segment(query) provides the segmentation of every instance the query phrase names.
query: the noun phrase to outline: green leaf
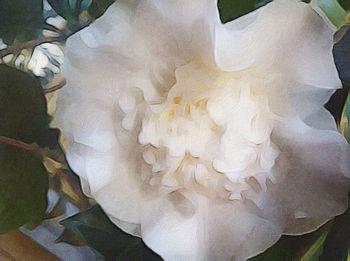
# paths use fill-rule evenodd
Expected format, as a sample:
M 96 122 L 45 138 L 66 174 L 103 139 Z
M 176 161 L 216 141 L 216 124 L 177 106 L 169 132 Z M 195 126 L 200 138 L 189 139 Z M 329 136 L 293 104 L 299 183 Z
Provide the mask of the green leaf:
M 55 243 L 60 243 L 62 242 L 67 243 L 71 245 L 78 246 L 82 246 L 87 245 L 87 243 L 79 233 L 77 233 L 73 230 L 69 229 L 65 229 L 61 235 L 55 241 Z
M 318 0 L 317 2 L 319 6 L 329 19 L 335 26 L 339 28 L 340 27 L 345 23 L 346 19 L 346 12 L 338 2 L 337 0 Z
M 320 238 L 330 229 L 331 223 L 327 223 L 315 232 L 300 236 L 282 236 L 280 240 L 273 246 L 263 253 L 249 260 L 252 261 L 281 261 L 279 260 L 288 261 L 292 261 L 299 260 L 305 255 L 309 252 L 309 254 L 314 253 L 316 254 L 320 252 L 315 253 L 314 249 L 316 248 L 315 246 Z M 306 259 L 302 260 L 306 261 Z
M 340 4 L 345 10 L 349 10 L 350 8 L 350 0 L 338 0 Z
M 76 0 L 74 4 L 71 0 L 58 0 L 60 1 L 54 0 L 48 0 L 49 5 L 50 4 L 57 14 L 63 17 L 70 23 L 74 22 L 78 22 L 78 18 L 80 11 L 76 5 Z
M 257 0 L 256 3 L 256 8 L 262 7 L 263 6 L 271 2 L 273 0 Z
M 334 223 L 330 231 L 329 231 L 327 239 L 326 239 L 323 252 L 320 258 L 321 261 L 336 260 L 346 260 L 350 246 L 350 208 L 345 213 L 335 218 Z
M 308 250 L 302 257 L 300 260 L 301 261 L 318 261 L 323 251 L 323 249 L 324 243 L 327 237 L 328 232 L 324 232 L 317 240 Z
M 350 98 L 348 95 L 347 99 L 343 112 L 342 117 L 340 123 L 340 130 L 341 132 L 347 140 L 349 143 L 350 141 Z
M 30 76 L 25 73 L 5 65 L 0 65 L 0 136 L 4 136 L 15 139 L 18 139 L 26 143 L 30 143 L 37 142 L 39 145 L 53 147 L 57 144 L 58 134 L 58 130 L 49 129 L 50 118 L 47 114 L 46 101 L 39 80 Z
M 125 233 L 113 224 L 104 213 L 100 207 L 97 205 L 89 209 L 67 219 L 60 223 L 65 226 L 66 230 L 64 237 L 65 241 L 80 242 L 78 243 L 84 242 L 97 251 L 107 259 L 105 260 L 145 260 L 149 261 L 156 260 L 161 260 L 161 258 L 146 247 L 140 238 L 129 235 Z
M 71 25 L 75 23 L 79 23 L 79 15 L 84 11 L 88 9 L 92 2 L 92 0 L 62 0 L 56 1 L 58 0 L 48 0 L 49 3 L 55 11 L 58 14 L 63 17 L 67 20 L 69 25 Z
M 45 23 L 44 19 L 42 15 L 42 0 L 0 0 L 0 38 L 3 39 L 5 43 L 10 44 L 15 41 L 24 41 L 37 38 L 37 37 L 41 36 L 41 29 L 44 27 Z
M 31 152 L 27 151 L 8 145 L 0 144 L 0 235 L 25 224 L 27 228 L 33 228 L 40 223 L 44 216 L 47 205 L 48 177 L 42 162 L 41 157 Z
M 58 14 L 66 19 L 68 23 L 69 31 L 73 32 L 77 31 L 103 14 L 106 10 L 115 0 L 58 0 L 60 1 L 54 0 L 48 0 L 49 3 L 55 11 Z
M 28 150 L 11 145 L 4 144 L 0 144 L 0 233 L 4 233 L 10 230 L 24 225 L 29 228 L 34 228 L 42 219 L 45 213 L 47 203 L 48 175 L 42 163 L 42 155 L 38 155 L 33 151 Z M 41 88 L 39 80 L 31 77 L 23 72 L 0 64 L 0 135 L 27 143 L 31 143 L 35 142 L 43 146 L 50 144 L 53 145 L 57 143 L 57 131 L 49 129 L 48 125 L 50 120 L 46 111 L 46 101 Z
M 339 126 L 341 125 L 344 109 L 345 104 L 346 104 L 348 93 L 348 88 L 345 86 L 341 89 L 336 90 L 336 91 L 331 97 L 324 107 L 331 113 L 338 127 Z
M 112 3 L 116 1 L 114 0 L 93 0 L 91 4 L 88 9 L 88 13 L 95 19 L 101 16 Z
M 218 7 L 220 15 L 221 20 L 224 24 L 225 23 L 248 13 L 254 10 L 256 6 L 256 0 L 219 0 L 218 3 Z

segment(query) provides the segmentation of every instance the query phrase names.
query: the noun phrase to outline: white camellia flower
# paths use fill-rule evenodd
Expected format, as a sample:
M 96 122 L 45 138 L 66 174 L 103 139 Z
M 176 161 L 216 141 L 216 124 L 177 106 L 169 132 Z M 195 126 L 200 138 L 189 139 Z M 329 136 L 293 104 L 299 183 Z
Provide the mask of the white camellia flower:
M 260 9 L 224 25 L 220 23 L 216 0 L 119 0 L 96 22 L 73 36 L 67 42 L 63 70 L 68 85 L 60 92 L 57 107 L 57 120 L 68 142 L 67 156 L 73 170 L 80 175 L 85 193 L 97 200 L 115 224 L 128 233 L 142 237 L 145 243 L 166 260 L 244 260 L 265 250 L 276 242 L 282 234 L 297 235 L 312 231 L 346 209 L 349 170 L 348 143 L 338 132 L 333 118 L 323 106 L 337 88 L 341 87 L 331 54 L 334 32 L 310 5 L 294 0 L 277 0 Z

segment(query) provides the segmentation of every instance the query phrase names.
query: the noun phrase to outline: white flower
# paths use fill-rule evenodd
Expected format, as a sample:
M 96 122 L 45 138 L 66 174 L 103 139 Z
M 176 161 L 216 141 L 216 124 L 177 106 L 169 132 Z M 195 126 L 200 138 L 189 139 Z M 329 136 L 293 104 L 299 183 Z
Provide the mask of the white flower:
M 319 15 L 307 4 L 292 0 L 278 0 L 256 11 L 224 25 L 220 23 L 215 0 L 152 0 L 122 0 L 111 6 L 101 19 L 70 38 L 65 49 L 66 60 L 63 69 L 68 84 L 59 95 L 57 119 L 69 143 L 67 155 L 73 170 L 81 176 L 84 191 L 101 205 L 114 223 L 130 234 L 141 236 L 147 245 L 167 260 L 239 260 L 254 256 L 271 246 L 283 234 L 295 235 L 310 232 L 347 208 L 347 190 L 348 182 L 344 176 L 349 174 L 348 144 L 337 131 L 335 121 L 323 106 L 337 88 L 341 87 L 331 54 L 333 32 Z

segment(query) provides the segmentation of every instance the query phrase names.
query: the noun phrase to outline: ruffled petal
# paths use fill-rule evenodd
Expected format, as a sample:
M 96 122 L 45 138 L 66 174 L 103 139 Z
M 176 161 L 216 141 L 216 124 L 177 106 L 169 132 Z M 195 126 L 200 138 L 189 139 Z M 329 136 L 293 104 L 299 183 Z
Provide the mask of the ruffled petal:
M 331 131 L 319 130 L 311 128 L 301 121 L 297 119 L 289 119 L 276 126 L 273 138 L 283 152 L 282 156 L 287 157 L 283 166 L 286 170 L 279 170 L 280 173 L 286 172 L 281 183 L 271 188 L 282 201 L 286 210 L 291 211 L 291 215 L 288 219 L 284 233 L 295 235 L 315 230 L 317 228 L 333 217 L 342 213 L 347 209 L 348 199 L 346 192 L 349 187 L 350 181 L 345 178 L 348 174 L 350 170 L 348 157 L 350 149 L 348 144 L 344 138 L 336 131 Z
M 329 27 L 311 6 L 296 0 L 277 0 L 269 4 L 248 15 L 221 26 L 217 26 L 215 35 L 216 43 L 215 49 L 216 61 L 219 67 L 226 71 L 241 70 L 245 69 L 250 66 L 262 69 L 264 74 L 267 70 L 287 75 L 304 84 L 326 88 L 339 88 L 341 85 L 337 75 L 331 51 L 333 43 L 333 29 Z
M 241 202 L 227 203 L 212 201 L 207 198 L 194 194 L 185 196 L 173 195 L 170 197 L 182 197 L 182 201 L 172 199 L 164 199 L 156 203 L 152 209 L 154 211 L 148 211 L 144 213 L 142 225 L 142 237 L 146 244 L 158 253 L 166 260 L 245 260 L 265 250 L 278 240 L 281 234 L 281 227 L 278 223 L 274 223 L 263 217 L 259 216 L 260 212 L 255 209 L 251 209 Z M 183 201 L 187 201 L 187 212 L 183 209 L 186 204 Z M 179 205 L 183 208 L 179 212 Z

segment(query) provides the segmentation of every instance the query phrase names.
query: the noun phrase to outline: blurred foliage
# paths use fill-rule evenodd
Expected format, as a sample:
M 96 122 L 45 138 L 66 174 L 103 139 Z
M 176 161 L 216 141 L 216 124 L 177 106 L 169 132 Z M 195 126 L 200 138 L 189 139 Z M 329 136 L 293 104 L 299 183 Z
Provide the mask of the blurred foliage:
M 320 261 L 337 260 L 346 260 L 348 253 L 350 249 L 350 208 L 345 213 L 341 215 L 336 217 L 332 226 L 325 241 L 324 249 L 322 254 L 320 257 Z
M 341 27 L 345 22 L 347 13 L 346 12 L 339 3 L 338 0 L 317 0 L 317 2 L 322 10 L 327 16 L 332 23 L 337 27 Z
M 255 9 L 256 1 L 257 0 L 218 0 L 218 6 L 220 13 L 220 17 L 222 22 L 225 23 L 241 16 L 250 12 L 250 11 Z
M 28 228 L 33 228 L 41 222 L 45 212 L 47 204 L 48 176 L 42 163 L 42 159 L 39 155 L 8 145 L 0 144 L 0 234 L 4 233 L 24 225 Z
M 52 7 L 55 12 L 66 20 L 70 32 L 74 32 L 80 29 L 90 23 L 97 18 L 102 15 L 109 5 L 113 3 L 116 0 L 47 0 Z
M 333 47 L 333 54 L 335 62 L 336 67 L 338 71 L 340 79 L 345 83 L 350 86 L 350 47 L 349 49 L 350 43 L 350 25 L 344 25 L 335 35 L 335 43 Z
M 344 92 L 342 100 L 346 101 L 345 105 L 342 111 L 342 114 L 340 120 L 340 130 L 347 140 L 350 141 L 350 99 L 347 95 L 350 85 L 350 47 L 349 49 L 350 43 L 350 26 L 346 25 L 341 28 L 335 35 L 335 44 L 333 48 L 333 54 L 336 66 L 339 76 L 343 83 L 344 89 L 337 92 Z
M 265 5 L 272 1 L 273 0 L 218 0 L 218 7 L 220 15 L 221 20 L 224 24 L 225 23 L 237 18 Z
M 79 15 L 84 11 L 91 5 L 92 1 L 93 0 L 48 0 L 48 2 L 52 7 L 55 12 L 59 15 L 63 17 L 69 22 L 79 22 Z
M 341 120 L 340 126 L 340 130 L 341 132 L 347 140 L 349 143 L 350 141 L 350 97 L 347 98 L 347 99 Z
M 263 253 L 249 260 L 252 261 L 281 261 L 279 260 L 288 261 L 300 260 L 305 261 L 314 261 L 318 260 L 323 250 L 324 242 L 331 224 L 329 223 L 313 233 L 300 236 L 282 236 L 280 240 L 273 246 Z
M 46 112 L 46 101 L 41 88 L 39 80 L 17 70 L 0 64 L 0 136 L 2 139 L 0 145 L 0 234 L 25 224 L 31 227 L 40 222 L 45 212 L 47 203 L 48 177 L 42 162 L 42 158 L 39 147 L 33 146 L 31 148 L 30 144 L 35 142 L 40 145 L 45 146 L 56 146 L 58 134 L 56 130 L 50 130 L 48 125 L 50 120 Z M 15 144 L 4 143 L 4 141 L 16 141 Z M 21 142 L 27 145 L 21 148 Z
M 350 10 L 350 0 L 338 0 L 338 1 L 342 7 L 346 10 Z
M 79 22 L 79 16 L 82 12 L 86 11 L 95 19 L 99 17 L 107 8 L 111 4 L 116 0 L 48 0 L 48 2 L 52 7 L 57 14 L 65 18 L 69 22 Z
M 155 261 L 162 260 L 159 256 L 146 247 L 140 238 L 131 236 L 131 235 L 125 233 L 113 224 L 99 206 L 96 205 L 91 208 L 67 219 L 66 219 L 60 223 L 66 228 L 59 240 L 59 242 L 66 242 L 75 245 L 79 245 L 86 244 L 94 249 L 99 253 L 107 260 L 117 260 L 121 261 L 136 260 Z
M 300 236 L 284 236 L 273 246 L 263 253 L 254 258 L 250 259 L 250 261 L 292 261 L 296 260 L 305 261 L 346 261 L 347 256 L 350 248 L 350 210 L 348 209 L 345 213 L 337 217 L 332 221 L 329 222 L 316 231 L 312 233 Z
M 321 234 L 321 235 L 308 249 L 305 254 L 301 257 L 300 261 L 318 261 L 323 253 L 324 249 L 324 244 L 327 237 L 328 236 L 328 232 L 325 232 Z
M 46 101 L 39 80 L 17 70 L 0 64 L 0 123 L 0 135 L 20 140 L 26 143 L 31 143 L 35 142 L 43 147 L 47 146 L 52 147 L 56 146 L 58 138 L 58 131 L 54 129 L 49 129 L 50 118 L 47 114 Z
M 114 2 L 116 1 L 114 0 L 94 0 L 96 1 L 92 1 L 91 5 L 89 6 L 88 11 L 91 16 L 95 18 L 97 18 L 103 14 L 108 7 L 110 5 Z
M 0 36 L 6 44 L 10 44 L 18 42 L 24 42 L 43 37 L 43 30 L 47 29 L 66 37 L 90 23 L 101 15 L 114 0 L 30 0 L 19 0 L 15 1 L 11 0 L 0 0 Z M 66 20 L 66 26 L 69 28 L 61 28 L 52 26 L 51 22 L 46 24 L 46 19 L 51 18 L 57 18 L 57 14 Z M 51 5 L 52 9 L 43 9 L 43 5 L 46 1 Z
M 26 41 L 41 36 L 41 29 L 46 24 L 42 15 L 42 0 L 0 0 L 0 37 L 7 43 L 11 43 L 15 41 Z

